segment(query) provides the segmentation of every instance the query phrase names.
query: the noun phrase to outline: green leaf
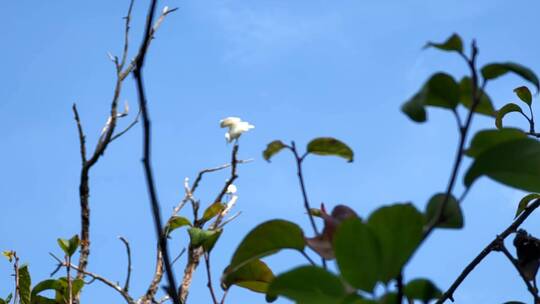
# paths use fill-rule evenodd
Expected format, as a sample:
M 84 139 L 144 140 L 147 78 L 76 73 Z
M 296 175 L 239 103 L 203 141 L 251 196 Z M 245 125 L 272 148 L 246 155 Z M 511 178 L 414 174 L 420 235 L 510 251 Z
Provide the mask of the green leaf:
M 307 148 L 307 152 L 318 155 L 329 155 L 338 156 L 344 158 L 349 162 L 353 162 L 353 151 L 344 143 L 334 138 L 328 137 L 321 137 L 313 140 L 308 144 Z
M 404 288 L 404 294 L 407 298 L 421 301 L 427 303 L 432 300 L 437 299 L 442 295 L 441 291 L 432 282 L 427 279 L 416 279 L 409 282 Z
M 272 220 L 261 224 L 250 231 L 246 237 L 242 241 L 236 250 L 229 266 L 229 271 L 234 271 L 245 264 L 252 260 L 258 259 L 275 253 L 283 249 L 294 249 L 299 251 L 303 251 L 305 246 L 304 234 L 300 227 L 294 223 L 282 220 Z
M 351 286 L 368 292 L 372 292 L 378 280 L 382 265 L 380 246 L 376 235 L 371 229 L 359 219 L 354 218 L 346 220 L 340 224 L 334 236 L 333 246 L 338 266 L 341 274 Z
M 67 239 L 58 238 L 57 241 L 60 247 L 66 255 L 71 257 L 76 251 L 79 245 L 80 241 L 78 235 L 74 235 L 71 239 L 67 240 Z
M 270 162 L 270 160 L 275 154 L 279 153 L 282 149 L 286 147 L 286 146 L 282 141 L 278 140 L 274 140 L 268 144 L 266 149 L 263 152 L 263 156 L 266 161 Z
M 516 218 L 527 208 L 529 203 L 533 200 L 540 199 L 540 194 L 534 193 L 530 194 L 529 194 L 522 198 L 518 205 L 518 206 L 515 217 Z
M 460 91 L 460 103 L 467 108 L 471 110 L 472 102 L 472 83 L 470 77 L 463 77 L 459 83 Z M 479 88 L 477 90 L 481 97 L 479 103 L 475 109 L 475 113 L 481 114 L 489 116 L 495 116 L 496 111 L 488 94 L 484 91 Z
M 528 68 L 519 64 L 511 62 L 506 62 L 502 63 L 494 63 L 486 65 L 481 69 L 482 76 L 487 80 L 497 78 L 507 73 L 511 72 L 532 83 L 536 87 L 537 91 L 540 90 L 540 82 L 538 78 L 534 72 Z
M 32 297 L 32 304 L 51 304 L 68 303 L 66 302 L 57 302 L 56 300 L 50 299 L 42 296 L 36 295 L 38 296 Z
M 270 282 L 274 279 L 274 275 L 270 268 L 266 264 L 260 260 L 252 260 L 243 266 L 232 272 L 228 272 L 227 268 L 224 272 L 227 274 L 222 277 L 222 287 L 224 290 L 229 289 L 231 285 L 236 285 L 260 293 L 266 293 Z
M 514 91 L 519 98 L 524 102 L 530 106 L 531 106 L 532 102 L 532 95 L 529 89 L 525 86 L 521 86 L 519 87 L 514 89 Z
M 476 157 L 495 146 L 504 142 L 513 140 L 518 139 L 527 138 L 527 135 L 522 131 L 518 129 L 512 128 L 504 128 L 499 130 L 493 129 L 484 130 L 477 132 L 472 141 L 470 147 L 466 150 L 465 154 L 471 157 Z
M 394 304 L 398 303 L 397 296 L 398 295 L 394 292 L 388 292 L 379 299 L 378 303 L 381 304 Z
M 444 73 L 436 73 L 424 84 L 421 90 L 402 106 L 402 111 L 414 121 L 419 122 L 424 122 L 426 119 L 426 112 L 424 108 L 426 106 L 431 106 L 451 109 L 455 109 L 459 101 L 459 87 L 453 77 Z
M 32 288 L 31 297 L 33 298 L 37 295 L 43 291 L 48 290 L 55 290 L 62 289 L 62 285 L 58 282 L 58 280 L 53 279 L 49 279 L 40 282 Z
M 169 219 L 169 220 L 164 229 L 167 236 L 169 236 L 171 232 L 178 228 L 185 226 L 190 226 L 192 225 L 189 219 L 186 218 L 181 216 L 174 216 Z
M 273 296 L 283 296 L 292 300 L 299 304 L 333 304 L 337 303 L 345 297 L 345 289 L 339 278 L 333 274 L 321 268 L 314 266 L 303 266 L 284 273 L 275 278 L 269 286 L 267 294 Z
M 531 192 L 540 192 L 540 142 L 534 139 L 524 138 L 504 142 L 488 149 L 477 157 L 466 173 L 464 181 L 466 187 L 470 187 L 476 179 L 484 175 L 509 186 Z
M 222 229 L 216 230 L 205 230 L 198 228 L 189 228 L 188 231 L 190 238 L 190 243 L 192 247 L 197 247 L 202 246 L 206 252 L 210 252 L 219 238 L 222 232 Z
M 19 269 L 19 286 L 20 304 L 31 304 L 31 277 L 28 269 L 28 265 L 22 265 Z
M 203 222 L 206 222 L 214 217 L 224 210 L 226 206 L 223 203 L 219 202 L 215 202 L 211 205 L 204 211 L 203 216 L 202 218 Z
M 513 103 L 509 103 L 505 105 L 498 111 L 497 111 L 495 123 L 496 127 L 499 129 L 503 128 L 503 119 L 506 114 L 513 112 L 518 112 L 524 115 L 525 115 L 520 107 L 516 104 Z
M 442 228 L 459 229 L 463 227 L 464 223 L 462 212 L 459 203 L 456 198 L 451 194 L 450 197 L 446 205 L 439 222 L 436 227 Z M 438 193 L 433 196 L 430 200 L 426 208 L 425 214 L 427 222 L 431 222 L 436 216 L 444 201 L 446 194 L 444 193 Z
M 381 249 L 382 269 L 380 278 L 383 282 L 387 282 L 394 278 L 400 273 L 401 269 L 420 243 L 422 237 L 422 233 L 424 222 L 424 217 L 411 203 L 405 204 L 397 204 L 380 208 L 371 214 L 368 220 L 368 226 L 376 233 Z
M 417 93 L 409 100 L 403 104 L 401 108 L 402 112 L 408 116 L 412 120 L 419 123 L 425 122 L 427 119 L 427 114 L 424 105 L 424 98 L 425 92 L 421 91 L 421 92 Z
M 441 43 L 428 42 L 424 48 L 434 47 L 440 50 L 447 51 L 454 51 L 460 53 L 464 52 L 463 51 L 463 43 L 461 37 L 455 33 L 448 38 L 445 42 Z

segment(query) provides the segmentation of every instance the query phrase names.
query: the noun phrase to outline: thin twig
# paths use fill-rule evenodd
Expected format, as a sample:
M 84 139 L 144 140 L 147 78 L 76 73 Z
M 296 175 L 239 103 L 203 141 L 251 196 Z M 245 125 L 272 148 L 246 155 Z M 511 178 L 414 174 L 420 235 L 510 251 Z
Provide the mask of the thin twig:
M 535 201 L 525 209 L 523 213 L 508 227 L 500 234 L 489 244 L 466 266 L 462 272 L 455 281 L 450 287 L 441 297 L 436 303 L 441 304 L 443 303 L 448 299 L 454 302 L 453 295 L 456 290 L 465 279 L 484 258 L 490 253 L 496 249 L 500 242 L 507 238 L 510 234 L 516 231 L 517 229 L 529 216 L 536 209 L 540 206 L 540 199 Z
M 131 249 L 129 243 L 127 239 L 121 236 L 117 237 L 122 241 L 126 248 L 127 259 L 128 263 L 127 268 L 127 273 L 125 283 L 123 289 L 128 293 L 130 281 L 132 269 Z
M 141 111 L 143 120 L 143 162 L 147 185 L 154 219 L 156 234 L 159 241 L 159 250 L 161 250 L 166 273 L 168 281 L 168 292 L 175 304 L 181 304 L 175 287 L 176 285 L 168 251 L 167 239 L 163 232 L 163 228 L 159 204 L 156 191 L 151 164 L 151 124 L 147 107 L 147 100 L 143 83 L 143 69 L 148 47 L 153 36 L 153 32 L 152 25 L 157 3 L 157 0 L 152 0 L 148 11 L 144 37 L 140 47 L 139 55 L 136 61 L 136 67 L 134 73 L 139 101 L 139 107 Z
M 222 298 L 220 302 L 220 304 L 224 304 L 225 302 L 226 297 L 229 291 L 229 289 L 228 289 L 224 290 L 224 292 Z
M 219 303 L 215 294 L 212 281 L 211 273 L 210 260 L 209 253 L 204 253 L 204 258 L 206 267 L 207 279 L 208 279 L 207 286 L 209 290 L 214 304 L 219 304 Z
M 529 280 L 527 280 L 526 276 L 523 272 L 521 268 L 519 266 L 516 260 L 510 253 L 504 244 L 504 242 L 500 242 L 499 244 L 499 248 L 495 249 L 502 252 L 512 264 L 515 268 L 524 282 L 527 287 L 528 291 L 530 292 L 534 299 L 534 303 L 539 303 L 540 299 L 538 296 L 537 290 L 533 286 Z
M 400 272 L 396 279 L 397 295 L 397 303 L 401 304 L 403 301 L 404 294 L 403 293 L 403 276 L 402 272 Z
M 303 251 L 300 251 L 302 255 L 306 258 L 311 265 L 316 266 L 316 264 L 309 256 L 306 252 L 302 250 Z
M 74 103 L 72 107 L 72 108 L 77 126 L 79 139 L 80 147 L 80 152 L 83 166 L 86 162 L 86 142 L 84 133 L 82 125 L 80 119 L 76 104 Z
M 133 127 L 138 123 L 141 113 L 141 111 L 139 110 L 135 118 L 125 129 L 111 137 L 111 142 L 117 139 L 126 133 Z
M 183 248 L 179 254 L 172 260 L 171 264 L 174 265 L 182 255 L 186 252 L 186 248 Z

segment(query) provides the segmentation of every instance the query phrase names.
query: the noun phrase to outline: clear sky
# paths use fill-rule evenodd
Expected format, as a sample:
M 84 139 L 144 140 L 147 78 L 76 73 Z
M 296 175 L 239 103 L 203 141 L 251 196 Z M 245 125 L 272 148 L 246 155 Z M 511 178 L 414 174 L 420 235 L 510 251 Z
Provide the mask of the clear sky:
M 303 1 L 182 1 L 160 1 L 160 6 L 180 7 L 161 27 L 148 55 L 146 79 L 151 115 L 154 124 L 153 161 L 163 216 L 167 216 L 183 194 L 182 184 L 184 177 L 194 177 L 199 170 L 229 162 L 231 146 L 226 144 L 218 122 L 225 116 L 239 116 L 257 127 L 240 139 L 240 158 L 254 158 L 253 162 L 239 168 L 237 209 L 243 214 L 228 226 L 213 253 L 213 271 L 216 282 L 242 237 L 259 222 L 279 217 L 297 222 L 310 234 L 291 157 L 283 152 L 269 165 L 260 156 L 267 143 L 274 139 L 295 140 L 300 147 L 316 136 L 334 136 L 348 143 L 356 152 L 354 164 L 335 158 L 310 157 L 305 163 L 306 181 L 312 203 L 348 204 L 364 216 L 381 205 L 412 200 L 422 211 L 428 198 L 446 188 L 457 140 L 456 125 L 450 112 L 430 109 L 428 122 L 419 126 L 400 113 L 399 106 L 416 91 L 432 72 L 445 70 L 460 78 L 467 68 L 457 55 L 420 50 L 427 40 L 441 41 L 456 31 L 467 41 L 476 37 L 480 48 L 479 63 L 509 60 L 524 64 L 539 72 L 538 1 L 469 0 L 449 1 Z M 119 54 L 122 47 L 123 19 L 129 1 L 18 1 L 0 1 L 1 66 L 0 73 L 0 126 L 1 132 L 0 167 L 0 249 L 16 249 L 23 262 L 29 263 L 34 282 L 46 279 L 56 265 L 47 252 L 60 253 L 55 239 L 79 233 L 78 181 L 80 164 L 76 129 L 70 105 L 77 101 L 90 146 L 95 143 L 108 114 L 114 82 L 114 69 L 106 53 Z M 124 249 L 116 236 L 123 235 L 131 241 L 133 254 L 132 294 L 139 297 L 149 283 L 154 266 L 155 238 L 141 163 L 141 129 L 139 125 L 112 145 L 91 173 L 92 243 L 89 270 L 119 282 L 124 280 L 126 260 Z M 522 193 L 483 178 L 477 183 L 463 204 L 466 226 L 462 231 L 436 231 L 405 270 L 405 280 L 428 276 L 445 290 L 469 261 L 511 221 Z M 470 275 L 455 295 L 457 303 L 501 303 L 508 300 L 529 301 L 529 296 L 518 275 L 501 254 L 492 254 Z M 508 75 L 487 88 L 497 107 L 515 99 L 511 90 L 524 82 Z M 115 292 L 97 282 L 85 288 L 83 301 L 87 303 L 119 303 L 123 301 Z M 229 172 L 207 176 L 198 196 L 205 205 L 215 197 Z M 191 291 L 191 303 L 210 303 L 204 267 L 200 267 Z M 284 252 L 266 260 L 277 274 L 304 261 L 296 253 Z M 133 51 L 138 46 L 147 2 L 136 0 L 132 40 Z M 235 287 L 228 297 L 228 303 L 264 303 L 264 297 Z M 12 289 L 11 267 L 6 261 L 0 263 L 0 295 L 7 295 Z M 122 96 L 136 112 L 136 97 L 132 79 L 127 79 Z M 176 252 L 187 245 L 187 232 L 179 230 L 170 242 Z M 534 214 L 524 227 L 534 234 L 540 234 L 539 219 Z M 491 120 L 482 117 L 474 120 L 475 129 L 493 127 Z M 175 265 L 178 280 L 184 265 Z M 462 190 L 461 181 L 455 191 L 459 195 Z M 130 119 L 123 119 L 119 124 L 124 127 Z

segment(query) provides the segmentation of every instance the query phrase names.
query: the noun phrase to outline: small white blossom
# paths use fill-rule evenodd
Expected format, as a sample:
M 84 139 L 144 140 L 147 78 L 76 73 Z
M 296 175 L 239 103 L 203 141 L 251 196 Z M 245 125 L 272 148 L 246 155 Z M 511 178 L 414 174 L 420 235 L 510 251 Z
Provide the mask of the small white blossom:
M 234 184 L 230 184 L 227 188 L 227 189 L 226 193 L 231 194 L 233 194 L 237 192 L 237 188 Z
M 169 10 L 168 6 L 165 6 L 163 9 L 162 14 L 166 14 Z
M 228 117 L 221 120 L 219 125 L 223 128 L 229 128 L 225 135 L 227 142 L 231 142 L 236 139 L 240 137 L 242 133 L 246 132 L 256 127 L 245 121 L 243 121 L 237 117 Z

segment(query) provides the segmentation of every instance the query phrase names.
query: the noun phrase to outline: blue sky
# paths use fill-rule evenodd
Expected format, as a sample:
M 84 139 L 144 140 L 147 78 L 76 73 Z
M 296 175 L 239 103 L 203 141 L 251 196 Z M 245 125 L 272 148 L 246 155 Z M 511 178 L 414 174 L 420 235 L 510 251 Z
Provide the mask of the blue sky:
M 199 170 L 228 162 L 231 146 L 226 145 L 218 121 L 225 116 L 240 116 L 257 127 L 240 139 L 240 157 L 256 159 L 240 168 L 238 209 L 243 214 L 228 226 L 213 254 L 213 269 L 216 280 L 243 236 L 257 223 L 278 217 L 297 222 L 309 231 L 291 157 L 283 152 L 270 165 L 260 157 L 265 145 L 273 139 L 296 140 L 300 147 L 316 136 L 334 136 L 348 143 L 356 153 L 354 164 L 333 158 L 310 157 L 305 164 L 306 181 L 312 203 L 348 204 L 364 216 L 381 205 L 412 200 L 421 210 L 432 194 L 445 190 L 457 141 L 456 127 L 452 116 L 443 110 L 429 110 L 429 121 L 421 125 L 409 121 L 398 109 L 433 72 L 445 70 L 460 78 L 467 71 L 459 56 L 421 49 L 427 40 L 440 41 L 456 31 L 467 41 L 476 37 L 480 48 L 479 63 L 512 60 L 540 71 L 537 13 L 540 7 L 536 1 L 272 1 L 170 1 L 161 1 L 159 6 L 180 7 L 161 27 L 148 55 L 146 78 L 154 136 L 153 161 L 162 213 L 166 217 L 183 194 L 182 184 L 184 177 L 194 177 Z M 122 46 L 123 19 L 129 1 L 1 1 L 0 5 L 2 36 L 0 83 L 0 128 L 3 132 L 0 153 L 0 198 L 3 208 L 0 218 L 0 249 L 14 249 L 29 266 L 35 282 L 47 278 L 55 265 L 48 252 L 59 253 L 55 239 L 79 233 L 78 180 L 80 163 L 76 130 L 71 111 L 72 102 L 77 102 L 90 145 L 95 143 L 107 116 L 114 83 L 114 70 L 106 52 L 119 54 Z M 154 267 L 155 239 L 141 164 L 141 130 L 139 126 L 113 144 L 91 173 L 92 247 L 89 269 L 116 281 L 123 281 L 126 261 L 124 249 L 116 236 L 123 235 L 132 243 L 134 269 L 132 285 L 133 295 L 140 296 L 149 282 Z M 463 204 L 466 226 L 462 231 L 436 231 L 415 256 L 405 273 L 406 280 L 429 276 L 443 289 L 449 286 L 466 264 L 499 232 L 510 223 L 522 193 L 481 178 Z M 530 297 L 512 266 L 500 254 L 492 254 L 467 279 L 455 295 L 457 303 L 501 303 L 508 300 L 528 301 Z M 488 91 L 497 107 L 515 99 L 511 89 L 525 83 L 510 75 L 490 84 Z M 83 300 L 88 303 L 110 303 L 123 301 L 114 291 L 95 283 L 85 289 Z M 198 196 L 204 204 L 213 199 L 228 175 L 224 172 L 206 177 Z M 304 262 L 295 253 L 283 252 L 266 260 L 277 273 Z M 196 275 L 190 297 L 192 303 L 210 303 L 203 266 Z M 132 47 L 138 47 L 147 4 L 136 0 L 133 24 Z M 235 287 L 228 296 L 228 303 L 264 303 L 264 297 Z M 9 263 L 3 261 L 0 265 L 0 295 L 12 291 Z M 127 79 L 121 100 L 137 108 L 133 80 Z M 175 251 L 186 246 L 187 236 L 184 231 L 175 234 L 170 244 Z M 476 129 L 493 127 L 493 122 L 481 116 L 473 122 Z M 533 216 L 524 226 L 534 234 L 540 234 L 537 217 Z M 177 264 L 178 280 L 183 265 Z M 460 182 L 455 193 L 463 190 Z

